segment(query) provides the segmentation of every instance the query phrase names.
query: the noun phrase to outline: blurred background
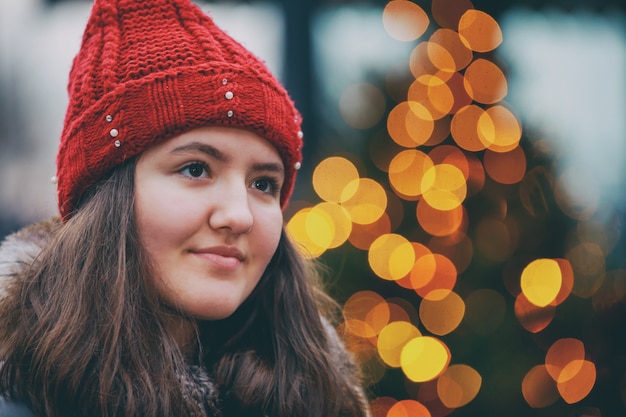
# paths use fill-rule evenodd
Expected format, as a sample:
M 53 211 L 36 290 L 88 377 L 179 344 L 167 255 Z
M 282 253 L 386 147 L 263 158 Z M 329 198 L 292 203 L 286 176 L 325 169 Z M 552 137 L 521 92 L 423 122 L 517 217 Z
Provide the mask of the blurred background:
M 328 289 L 343 307 L 345 319 L 338 328 L 363 366 L 374 417 L 485 416 L 615 417 L 626 416 L 626 246 L 625 242 L 626 176 L 626 4 L 623 0 L 437 0 L 349 1 L 281 0 L 198 2 L 222 28 L 262 58 L 285 84 L 305 117 L 305 157 L 295 194 L 286 212 L 287 227 L 306 255 L 328 266 Z M 50 179 L 55 173 L 55 156 L 65 110 L 67 75 L 91 6 L 91 1 L 2 0 L 0 7 L 0 237 L 56 213 L 55 189 Z

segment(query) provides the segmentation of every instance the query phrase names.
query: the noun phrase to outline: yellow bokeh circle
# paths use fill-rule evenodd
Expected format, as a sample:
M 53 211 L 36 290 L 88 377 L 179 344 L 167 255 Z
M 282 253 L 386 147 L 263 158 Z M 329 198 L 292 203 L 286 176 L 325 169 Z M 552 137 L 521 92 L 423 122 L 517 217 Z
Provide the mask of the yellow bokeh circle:
M 427 203 L 435 209 L 445 211 L 454 209 L 463 203 L 467 195 L 467 181 L 462 171 L 457 167 L 451 164 L 439 164 L 434 166 L 424 173 L 421 181 L 421 185 L 423 196 Z
M 329 157 L 318 164 L 315 169 L 312 178 L 313 187 L 319 197 L 326 201 L 331 202 L 340 203 L 342 198 L 351 198 L 350 193 L 344 193 L 345 186 L 360 177 L 357 169 L 352 162 L 345 158 L 341 157 Z
M 406 343 L 401 353 L 400 360 L 402 369 L 406 377 L 413 382 L 426 382 L 434 379 L 445 371 L 450 361 L 450 352 L 447 346 L 441 340 L 428 336 L 421 336 L 413 339 Z
M 320 246 L 329 249 L 338 247 L 346 242 L 352 230 L 352 222 L 347 210 L 337 203 L 324 202 L 316 205 L 311 211 L 307 220 L 307 230 L 313 241 Z
M 411 243 L 404 237 L 398 234 L 385 234 L 377 238 L 370 247 L 368 254 L 368 262 L 373 272 L 381 278 L 387 280 L 397 280 L 402 278 L 410 272 L 415 262 L 415 252 Z
M 417 197 L 422 194 L 421 181 L 425 173 L 435 165 L 427 155 L 420 151 L 415 149 L 400 151 L 392 160 L 388 168 L 390 182 L 393 187 L 401 196 L 412 197 Z
M 310 208 L 306 208 L 299 211 L 291 217 L 286 227 L 287 232 L 295 243 L 299 251 L 307 258 L 315 258 L 324 253 L 326 249 L 323 245 L 321 246 L 314 241 L 309 234 L 308 230 L 309 226 L 309 214 L 312 209 Z
M 398 368 L 402 365 L 400 359 L 402 350 L 407 342 L 422 335 L 418 329 L 411 323 L 403 321 L 391 322 L 383 328 L 378 335 L 377 348 L 380 356 L 384 363 L 392 367 Z
M 561 289 L 562 281 L 562 273 L 558 263 L 554 259 L 536 259 L 526 266 L 522 272 L 521 277 L 521 287 L 522 291 L 528 300 L 533 304 L 539 307 L 544 307 L 553 302 Z
M 352 221 L 358 224 L 371 224 L 378 220 L 384 213 L 387 207 L 387 196 L 383 187 L 377 182 L 368 178 L 360 178 L 352 181 L 345 186 L 341 195 L 342 206 L 347 210 Z

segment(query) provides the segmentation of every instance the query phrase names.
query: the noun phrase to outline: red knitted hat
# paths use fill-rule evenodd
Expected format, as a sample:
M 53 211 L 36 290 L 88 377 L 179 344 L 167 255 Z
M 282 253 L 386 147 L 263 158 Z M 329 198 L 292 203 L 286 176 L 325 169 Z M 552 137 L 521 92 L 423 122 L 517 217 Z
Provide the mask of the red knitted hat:
M 65 219 L 70 217 L 80 197 L 87 188 L 104 178 L 111 169 L 156 144 L 189 130 L 203 126 L 221 126 L 242 128 L 251 131 L 268 140 L 278 151 L 285 166 L 285 181 L 281 196 L 281 204 L 284 209 L 293 190 L 296 170 L 300 167 L 302 141 L 301 118 L 285 90 L 260 60 L 217 27 L 209 17 L 188 0 L 95 0 L 83 37 L 81 49 L 74 60 L 69 79 L 69 102 L 57 158 L 58 201 L 61 216 Z

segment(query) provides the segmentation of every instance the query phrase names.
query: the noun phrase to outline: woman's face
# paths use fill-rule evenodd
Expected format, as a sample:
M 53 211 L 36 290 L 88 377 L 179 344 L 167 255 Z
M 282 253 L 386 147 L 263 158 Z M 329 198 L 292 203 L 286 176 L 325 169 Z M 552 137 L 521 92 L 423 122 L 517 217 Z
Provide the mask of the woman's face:
M 276 250 L 282 230 L 283 220 L 280 202 L 280 191 L 284 178 L 284 168 L 279 154 L 271 144 L 256 134 L 240 129 L 216 127 L 206 127 L 187 132 L 149 149 L 138 158 L 135 174 L 135 207 L 140 241 L 148 255 L 155 274 L 153 278 L 156 289 L 167 304 L 197 319 L 214 320 L 228 317 L 242 304 L 256 286 Z

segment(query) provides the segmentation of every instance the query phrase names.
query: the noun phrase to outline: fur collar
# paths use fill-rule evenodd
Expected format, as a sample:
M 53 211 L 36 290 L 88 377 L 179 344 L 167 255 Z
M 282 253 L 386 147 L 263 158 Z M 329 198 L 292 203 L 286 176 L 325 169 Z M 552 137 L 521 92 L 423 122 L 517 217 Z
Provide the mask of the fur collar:
M 56 230 L 60 227 L 61 223 L 59 218 L 56 217 L 24 228 L 19 231 L 8 236 L 0 246 L 0 306 L 4 300 L 14 286 L 19 278 L 48 244 L 51 240 Z

